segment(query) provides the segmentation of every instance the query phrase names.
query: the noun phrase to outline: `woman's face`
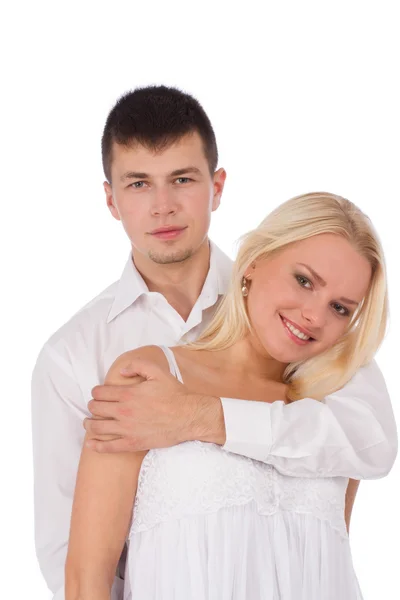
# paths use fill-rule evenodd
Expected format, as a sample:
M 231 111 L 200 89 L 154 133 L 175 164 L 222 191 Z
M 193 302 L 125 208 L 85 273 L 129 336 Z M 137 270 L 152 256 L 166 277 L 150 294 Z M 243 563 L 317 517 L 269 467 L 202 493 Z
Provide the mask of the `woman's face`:
M 289 245 L 271 258 L 257 260 L 247 270 L 249 293 L 247 299 L 248 314 L 254 330 L 256 341 L 271 357 L 280 362 L 286 363 L 305 360 L 321 353 L 335 344 L 345 331 L 357 307 L 367 292 L 371 276 L 371 268 L 369 262 L 357 252 L 351 244 L 339 235 L 331 234 L 322 234 Z

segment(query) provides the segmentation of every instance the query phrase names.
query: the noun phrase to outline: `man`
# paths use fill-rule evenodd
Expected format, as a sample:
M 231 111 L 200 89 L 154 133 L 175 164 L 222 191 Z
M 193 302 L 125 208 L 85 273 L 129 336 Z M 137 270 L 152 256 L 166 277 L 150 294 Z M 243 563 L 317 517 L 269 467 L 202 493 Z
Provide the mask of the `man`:
M 87 407 L 95 383 L 102 383 L 111 364 L 123 352 L 147 344 L 175 345 L 180 339 L 194 340 L 209 321 L 228 286 L 231 262 L 207 237 L 211 213 L 218 208 L 227 175 L 222 168 L 217 170 L 218 154 L 214 133 L 210 121 L 197 101 L 177 90 L 161 86 L 135 90 L 119 100 L 107 119 L 102 140 L 102 151 L 107 205 L 114 218 L 120 220 L 130 240 L 132 249 L 120 280 L 109 287 L 87 305 L 49 339 L 39 355 L 32 379 L 36 546 L 40 566 L 55 600 L 64 598 L 64 570 L 75 481 L 84 433 L 82 422 L 90 414 Z M 238 416 L 232 404 L 223 407 L 219 399 L 177 395 L 172 379 L 164 379 L 147 364 L 138 367 L 149 370 L 142 402 L 138 401 L 137 386 L 94 388 L 91 408 L 102 420 L 86 420 L 85 427 L 96 427 L 101 440 L 114 437 L 106 450 L 121 451 L 170 445 L 191 438 L 225 444 L 225 448 L 250 456 L 262 455 L 263 429 L 251 401 Z M 113 600 L 122 598 L 123 581 L 119 575 L 113 584 Z M 381 377 L 377 385 L 377 393 L 387 394 Z M 125 402 L 125 410 L 119 411 L 120 401 Z M 123 575 L 123 560 L 118 574 Z M 109 416 L 104 405 L 113 411 Z

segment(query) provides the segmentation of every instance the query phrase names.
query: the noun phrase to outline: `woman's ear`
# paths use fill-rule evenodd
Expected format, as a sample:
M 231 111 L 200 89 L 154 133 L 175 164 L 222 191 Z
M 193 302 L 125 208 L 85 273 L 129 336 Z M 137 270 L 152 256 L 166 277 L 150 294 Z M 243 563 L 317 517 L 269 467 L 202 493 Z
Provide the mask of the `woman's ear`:
M 256 267 L 256 263 L 254 260 L 246 269 L 244 275 L 245 278 L 249 280 L 251 280 L 252 274 L 253 274 Z

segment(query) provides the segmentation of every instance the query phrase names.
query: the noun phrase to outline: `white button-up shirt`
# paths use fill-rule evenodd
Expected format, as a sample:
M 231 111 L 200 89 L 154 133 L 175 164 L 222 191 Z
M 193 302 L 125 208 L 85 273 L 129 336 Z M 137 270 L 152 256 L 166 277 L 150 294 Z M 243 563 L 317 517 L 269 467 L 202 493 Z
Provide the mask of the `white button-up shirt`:
M 195 339 L 213 316 L 219 299 L 228 290 L 232 261 L 211 243 L 210 268 L 201 293 L 186 323 L 159 292 L 150 292 L 134 265 L 131 253 L 120 279 L 105 290 L 77 313 L 46 342 L 39 355 L 32 377 L 32 410 L 35 488 L 35 531 L 37 555 L 43 575 L 56 600 L 64 600 L 64 571 L 75 482 L 84 436 L 83 419 L 90 415 L 87 406 L 93 386 L 104 382 L 107 371 L 118 356 L 127 351 L 145 345 L 176 345 L 184 335 L 186 341 Z M 347 386 L 321 403 L 309 399 L 285 406 L 280 401 L 271 405 L 259 402 L 222 399 L 227 435 L 225 449 L 273 464 L 278 470 L 299 476 L 315 476 L 378 477 L 387 473 L 393 464 L 397 445 L 396 431 L 390 402 L 382 376 L 376 364 L 372 363 L 360 371 Z M 118 600 L 122 598 L 123 581 L 116 577 L 111 598 Z

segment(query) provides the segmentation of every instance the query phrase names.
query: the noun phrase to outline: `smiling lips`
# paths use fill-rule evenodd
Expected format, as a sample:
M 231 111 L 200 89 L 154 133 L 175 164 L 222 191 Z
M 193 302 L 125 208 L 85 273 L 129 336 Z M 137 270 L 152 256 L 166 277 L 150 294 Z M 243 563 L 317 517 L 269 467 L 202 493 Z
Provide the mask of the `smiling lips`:
M 305 332 L 305 330 L 301 329 L 293 323 L 284 317 L 280 315 L 282 322 L 284 326 L 285 330 L 291 339 L 296 343 L 300 345 L 305 345 L 310 342 L 315 340 L 312 336 Z
M 168 227 L 163 227 L 153 230 L 150 234 L 155 237 L 159 239 L 173 239 L 180 236 L 187 227 L 181 227 L 172 226 Z

